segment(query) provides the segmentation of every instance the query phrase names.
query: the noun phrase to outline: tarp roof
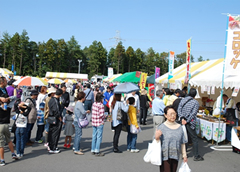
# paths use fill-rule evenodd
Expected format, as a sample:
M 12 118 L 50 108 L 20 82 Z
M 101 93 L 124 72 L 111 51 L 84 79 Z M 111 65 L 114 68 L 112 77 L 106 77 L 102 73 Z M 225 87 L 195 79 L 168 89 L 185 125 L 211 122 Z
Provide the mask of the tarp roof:
M 220 59 L 212 60 L 199 62 L 191 63 L 191 78 L 193 78 L 199 74 L 200 73 L 208 70 L 222 62 L 223 62 L 224 59 L 222 58 Z M 169 83 L 179 83 L 183 84 L 185 79 L 186 71 L 186 64 L 184 64 L 180 66 L 173 70 L 173 75 L 174 77 L 169 80 Z M 156 79 L 156 83 L 168 83 L 168 73 Z
M 120 83 L 127 82 L 138 83 L 140 80 L 140 76 L 142 75 L 139 75 L 139 77 L 136 77 L 136 71 L 134 72 L 129 72 L 125 73 L 122 75 L 114 79 L 113 82 L 122 82 Z
M 72 73 L 68 73 L 52 72 L 47 72 L 45 77 L 48 78 L 56 78 L 67 79 L 65 78 L 72 79 L 84 79 L 84 80 L 88 79 L 88 74 L 82 74 Z
M 222 84 L 222 79 L 223 65 L 223 61 L 220 63 L 207 70 L 201 72 L 196 76 L 189 80 L 190 85 L 195 86 L 214 86 L 218 88 L 220 88 Z M 224 85 L 224 86 L 226 89 L 230 87 L 230 88 L 239 87 L 240 83 L 240 73 L 237 75 L 229 75 L 225 74 Z

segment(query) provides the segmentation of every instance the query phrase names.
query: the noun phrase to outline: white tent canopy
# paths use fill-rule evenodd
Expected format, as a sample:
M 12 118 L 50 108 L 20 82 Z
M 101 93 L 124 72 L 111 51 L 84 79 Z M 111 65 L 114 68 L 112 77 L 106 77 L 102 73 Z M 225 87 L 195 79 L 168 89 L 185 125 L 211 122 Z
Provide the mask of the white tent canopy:
M 51 72 L 47 72 L 45 77 L 48 78 L 54 78 L 69 79 L 84 79 L 84 80 L 88 79 L 88 74 L 83 74 L 71 73 L 67 73 Z
M 215 66 L 209 69 L 190 79 L 189 83 L 193 86 L 214 86 L 218 88 L 220 88 L 222 84 L 222 79 L 223 65 L 223 61 Z M 237 75 L 227 75 L 225 74 L 224 84 L 224 88 L 233 88 L 237 86 L 240 86 L 240 73 Z

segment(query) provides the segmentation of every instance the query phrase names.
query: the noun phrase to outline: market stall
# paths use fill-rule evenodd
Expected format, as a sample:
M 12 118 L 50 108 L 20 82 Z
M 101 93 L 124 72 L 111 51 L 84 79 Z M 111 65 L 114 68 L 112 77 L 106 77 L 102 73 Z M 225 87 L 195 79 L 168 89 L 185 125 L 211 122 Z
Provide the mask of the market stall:
M 119 83 L 127 82 L 138 83 L 140 81 L 141 73 L 142 72 L 137 71 L 133 72 L 128 72 L 118 77 L 111 81 L 114 82 L 121 82 Z
M 68 73 L 52 72 L 47 72 L 45 77 L 48 78 L 54 78 L 69 79 L 77 79 L 88 80 L 88 74 L 84 74 L 72 73 Z

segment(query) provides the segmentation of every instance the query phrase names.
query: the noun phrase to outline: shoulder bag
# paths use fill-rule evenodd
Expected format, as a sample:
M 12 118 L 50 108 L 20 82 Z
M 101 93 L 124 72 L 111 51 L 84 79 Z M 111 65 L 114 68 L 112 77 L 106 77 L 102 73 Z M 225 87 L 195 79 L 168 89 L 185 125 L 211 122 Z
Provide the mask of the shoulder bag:
M 123 118 L 122 114 L 121 107 L 120 108 L 121 104 L 120 106 L 118 104 L 117 116 L 117 120 L 122 121 L 122 116 Z
M 47 121 L 48 119 L 48 123 L 51 125 L 53 125 L 57 124 L 57 120 L 55 116 L 48 116 Z M 54 98 L 54 99 L 56 103 L 58 111 L 59 109 L 59 108 L 57 100 Z
M 78 126 L 81 128 L 86 128 L 88 126 L 89 122 L 87 119 L 87 117 L 86 117 L 83 119 L 78 118 L 79 117 L 75 114 L 77 118 L 78 123 Z

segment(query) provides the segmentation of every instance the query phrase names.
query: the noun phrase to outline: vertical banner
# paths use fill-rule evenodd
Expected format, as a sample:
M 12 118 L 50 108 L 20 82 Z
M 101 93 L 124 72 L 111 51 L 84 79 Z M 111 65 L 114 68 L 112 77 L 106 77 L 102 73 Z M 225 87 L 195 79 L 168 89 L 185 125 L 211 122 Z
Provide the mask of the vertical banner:
M 113 68 L 109 67 L 108 70 L 108 78 L 111 78 L 113 75 Z
M 226 48 L 225 67 L 225 73 L 228 74 L 235 75 L 239 74 L 240 70 L 240 30 L 240 16 L 229 16 L 228 19 L 227 38 Z
M 186 73 L 185 80 L 185 84 L 187 84 L 191 77 L 190 69 L 191 67 L 191 63 L 190 65 L 191 61 L 191 39 L 190 39 L 188 40 L 187 41 L 187 45 L 186 60 Z
M 170 51 L 169 55 L 169 59 L 168 74 L 168 79 L 169 79 L 173 78 L 173 74 L 174 64 L 174 52 L 172 51 Z
M 147 73 L 141 73 L 140 84 L 140 89 L 144 89 L 146 84 L 147 77 Z
M 160 68 L 156 67 L 155 68 L 155 79 L 159 77 L 160 77 Z

